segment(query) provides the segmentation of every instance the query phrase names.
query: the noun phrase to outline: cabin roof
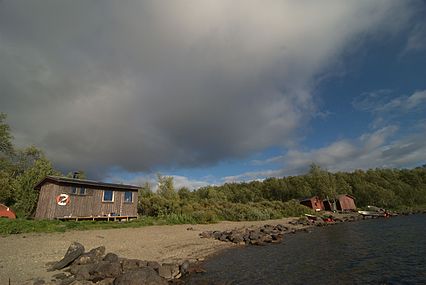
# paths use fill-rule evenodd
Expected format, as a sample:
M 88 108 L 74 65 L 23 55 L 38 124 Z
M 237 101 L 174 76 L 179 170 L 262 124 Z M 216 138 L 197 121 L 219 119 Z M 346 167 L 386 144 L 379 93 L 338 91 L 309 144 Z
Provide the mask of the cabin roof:
M 138 191 L 139 187 L 138 186 L 121 184 L 109 183 L 95 181 L 91 180 L 71 178 L 58 176 L 47 176 L 39 182 L 39 183 L 33 188 L 37 190 L 41 189 L 42 185 L 48 182 L 57 184 L 73 186 L 83 186 L 95 188 L 110 189 L 128 191 Z
M 349 194 L 340 194 L 335 197 L 338 198 L 345 196 L 352 198 L 353 200 L 357 199 L 355 197 Z

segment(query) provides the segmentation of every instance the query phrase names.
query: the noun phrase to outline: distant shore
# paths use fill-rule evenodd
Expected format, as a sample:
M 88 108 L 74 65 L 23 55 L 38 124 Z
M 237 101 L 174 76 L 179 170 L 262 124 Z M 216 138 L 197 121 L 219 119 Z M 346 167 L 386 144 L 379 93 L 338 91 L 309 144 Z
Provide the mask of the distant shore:
M 71 231 L 63 233 L 37 233 L 10 235 L 0 238 L 0 251 L 2 255 L 0 262 L 0 284 L 7 284 L 10 277 L 11 285 L 20 284 L 27 280 L 37 277 L 44 278 L 47 282 L 56 272 L 47 272 L 47 263 L 60 260 L 64 255 L 69 245 L 74 241 L 83 244 L 87 250 L 104 245 L 107 252 L 113 252 L 123 257 L 148 260 L 154 260 L 160 262 L 173 262 L 187 259 L 191 262 L 204 260 L 208 256 L 223 249 L 233 247 L 237 245 L 212 239 L 200 238 L 199 234 L 204 231 L 218 230 L 223 231 L 249 227 L 255 227 L 270 224 L 282 224 L 292 228 L 302 228 L 307 226 L 290 224 L 295 218 L 284 218 L 275 220 L 259 221 L 227 222 L 222 222 L 214 224 L 148 226 L 139 228 L 129 228 L 82 231 Z

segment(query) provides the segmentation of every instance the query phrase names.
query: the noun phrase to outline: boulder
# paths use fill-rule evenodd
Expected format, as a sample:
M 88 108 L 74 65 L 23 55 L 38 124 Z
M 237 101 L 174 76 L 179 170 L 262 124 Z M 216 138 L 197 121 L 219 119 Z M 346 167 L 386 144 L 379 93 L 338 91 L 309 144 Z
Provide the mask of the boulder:
M 160 265 L 158 262 L 154 261 L 148 261 L 147 264 L 147 266 L 151 268 L 157 272 L 158 272 Z
M 123 271 L 128 271 L 142 267 L 148 266 L 146 261 L 144 261 L 136 259 L 122 259 L 121 262 L 122 267 Z
M 57 270 L 67 267 L 69 265 L 84 253 L 84 249 L 85 250 L 83 245 L 77 242 L 73 242 L 69 247 L 63 259 L 62 259 L 53 265 L 50 269 L 50 271 Z
M 97 266 L 97 264 L 93 263 L 89 264 L 85 264 L 81 265 L 75 264 L 71 265 L 69 269 L 68 270 L 71 274 L 76 275 L 85 275 L 85 272 L 88 272 L 89 274 L 93 273 Z
M 212 232 L 210 231 L 206 231 L 202 232 L 199 234 L 201 238 L 211 238 L 212 236 Z
M 94 277 L 101 278 L 109 278 L 118 277 L 122 272 L 122 268 L 120 263 L 119 262 L 115 262 L 111 263 L 106 261 L 100 261 L 93 272 Z
M 87 253 L 85 253 L 83 254 L 74 261 L 75 264 L 84 264 L 93 263 L 102 260 L 102 258 L 105 253 L 105 248 L 104 246 L 100 246 L 91 250 Z
M 112 253 L 108 253 L 108 255 L 107 253 L 103 259 L 105 261 L 112 262 L 116 262 L 120 259 L 119 258 L 116 254 Z
M 165 263 L 167 264 L 162 264 L 159 268 L 158 272 L 159 276 L 169 280 L 176 278 L 180 273 L 179 265 L 174 263 Z
M 116 285 L 167 285 L 168 283 L 166 280 L 159 276 L 155 270 L 150 267 L 144 267 L 135 270 L 124 273 L 115 279 L 113 284 Z
M 187 260 L 185 260 L 185 262 L 184 260 L 180 266 L 180 272 L 182 275 L 186 275 L 184 274 L 188 273 L 188 271 L 190 266 L 190 262 Z

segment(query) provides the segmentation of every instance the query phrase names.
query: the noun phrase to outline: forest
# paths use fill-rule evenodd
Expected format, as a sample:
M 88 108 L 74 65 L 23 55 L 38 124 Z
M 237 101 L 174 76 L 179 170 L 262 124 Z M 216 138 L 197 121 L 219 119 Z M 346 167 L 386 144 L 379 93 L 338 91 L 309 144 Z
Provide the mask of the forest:
M 322 198 L 331 198 L 338 194 L 350 194 L 355 197 L 357 206 L 361 208 L 370 205 L 397 210 L 419 208 L 426 209 L 426 165 L 410 169 L 383 169 L 357 170 L 350 172 L 330 172 L 313 163 L 307 174 L 277 178 L 273 177 L 260 181 L 237 183 L 228 183 L 218 186 L 208 186 L 191 191 L 186 188 L 174 189 L 173 177 L 158 175 L 158 188 L 154 190 L 148 182 L 140 186 L 138 212 L 144 216 L 173 219 L 177 222 L 212 222 L 222 220 L 261 220 L 279 218 L 289 216 L 298 216 L 304 213 L 310 213 L 309 209 L 299 204 L 299 199 L 316 195 Z M 33 189 L 34 185 L 47 175 L 64 175 L 55 169 L 41 150 L 33 146 L 18 148 L 14 146 L 10 128 L 6 121 L 6 115 L 1 113 L 0 118 L 0 202 L 13 208 L 20 218 L 31 218 L 36 208 L 38 193 Z

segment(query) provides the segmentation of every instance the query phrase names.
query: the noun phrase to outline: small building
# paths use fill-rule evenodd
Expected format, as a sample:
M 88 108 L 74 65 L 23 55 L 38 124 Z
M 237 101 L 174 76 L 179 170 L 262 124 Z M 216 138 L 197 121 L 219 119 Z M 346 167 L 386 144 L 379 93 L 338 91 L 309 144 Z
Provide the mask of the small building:
M 88 219 L 97 220 L 102 219 L 113 220 L 130 219 L 137 218 L 138 186 L 107 183 L 81 179 L 53 176 L 47 176 L 34 187 L 39 193 L 38 203 L 35 215 L 35 219 L 58 219 L 65 220 L 70 219 L 79 220 Z
M 324 205 L 322 200 L 317 196 L 313 196 L 313 197 L 300 200 L 300 204 L 301 204 L 308 207 L 314 209 L 312 210 L 319 211 L 324 210 Z
M 336 197 L 337 206 L 337 210 L 343 211 L 347 211 L 356 210 L 355 199 L 355 197 L 351 195 L 347 194 L 341 194 Z
M 0 204 L 0 218 L 2 217 L 12 219 L 16 219 L 16 214 L 8 207 L 2 204 Z
M 332 211 L 352 211 L 356 210 L 355 199 L 356 198 L 351 195 L 347 194 L 340 194 L 342 195 L 337 195 L 334 202 L 330 200 L 324 200 L 324 204 L 325 210 Z

